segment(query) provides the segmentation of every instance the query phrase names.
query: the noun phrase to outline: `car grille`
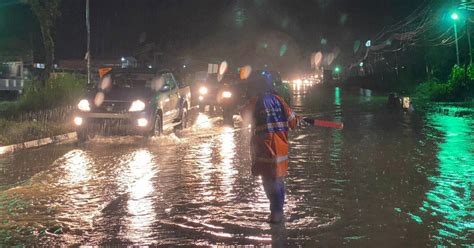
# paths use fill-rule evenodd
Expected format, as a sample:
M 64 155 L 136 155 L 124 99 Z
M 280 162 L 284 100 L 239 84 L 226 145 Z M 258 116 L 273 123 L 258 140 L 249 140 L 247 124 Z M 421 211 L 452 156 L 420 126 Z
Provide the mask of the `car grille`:
M 105 135 L 126 135 L 133 134 L 135 129 L 134 128 L 133 123 L 129 120 L 107 119 L 92 119 L 94 120 L 89 120 L 88 126 L 89 130 L 90 130 L 98 134 Z
M 104 101 L 102 104 L 94 109 L 94 112 L 99 112 L 118 113 L 123 113 L 127 112 L 130 107 L 131 103 L 130 102 L 112 101 Z

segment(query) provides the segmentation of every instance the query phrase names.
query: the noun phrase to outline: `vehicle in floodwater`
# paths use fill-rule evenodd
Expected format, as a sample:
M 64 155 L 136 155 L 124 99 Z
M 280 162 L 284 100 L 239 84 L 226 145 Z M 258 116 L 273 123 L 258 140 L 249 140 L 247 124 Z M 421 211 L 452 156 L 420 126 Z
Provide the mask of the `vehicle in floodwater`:
M 88 90 L 87 94 L 78 104 L 74 116 L 74 123 L 79 141 L 85 141 L 93 137 L 98 133 L 105 134 L 136 134 L 146 136 L 158 136 L 163 132 L 163 127 L 169 125 L 180 128 L 186 127 L 191 94 L 189 87 L 179 84 L 171 72 L 166 70 L 158 71 L 147 69 L 112 69 L 104 75 L 94 87 Z
M 211 111 L 218 107 L 218 100 L 219 92 L 221 85 L 217 78 L 217 74 L 211 74 L 213 75 L 208 75 L 204 81 L 200 82 L 197 86 L 198 92 L 197 91 L 199 109 L 202 113 L 203 112 L 205 111 L 206 106 L 209 106 L 210 111 Z
M 233 124 L 233 114 L 239 114 L 239 106 L 242 106 L 246 101 L 246 87 L 243 81 L 239 79 L 239 74 L 227 73 L 223 75 L 220 87 L 217 94 L 217 102 L 218 106 L 222 109 L 222 115 L 224 124 Z

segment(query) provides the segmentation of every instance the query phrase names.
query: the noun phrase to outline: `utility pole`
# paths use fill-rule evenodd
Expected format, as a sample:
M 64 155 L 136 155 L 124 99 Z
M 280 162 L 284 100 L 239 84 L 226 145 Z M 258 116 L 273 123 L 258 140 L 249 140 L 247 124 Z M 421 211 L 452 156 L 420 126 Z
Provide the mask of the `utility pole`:
M 456 22 L 459 18 L 459 15 L 457 13 L 453 13 L 451 16 L 451 17 L 453 21 L 454 27 L 455 41 L 456 49 L 457 65 L 460 65 L 459 51 L 458 38 L 457 26 Z
M 461 64 L 460 63 L 459 48 L 458 41 L 458 37 L 457 26 L 456 22 L 454 22 L 454 26 L 455 40 L 457 61 L 457 65 Z
M 86 0 L 86 19 L 87 37 L 87 51 L 86 55 L 87 63 L 87 84 L 90 84 L 91 82 L 91 78 L 90 63 L 91 59 L 90 50 L 90 23 L 89 4 L 89 0 Z
M 469 18 L 466 22 L 466 29 L 468 40 L 469 49 L 470 63 L 471 64 L 473 63 L 472 50 L 471 42 L 470 29 Z

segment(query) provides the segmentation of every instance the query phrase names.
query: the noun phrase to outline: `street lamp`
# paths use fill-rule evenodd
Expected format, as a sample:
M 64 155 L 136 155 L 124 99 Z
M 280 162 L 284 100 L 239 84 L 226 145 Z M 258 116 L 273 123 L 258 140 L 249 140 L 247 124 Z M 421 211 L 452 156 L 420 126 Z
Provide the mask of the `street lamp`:
M 453 13 L 452 12 L 451 17 L 453 20 L 458 20 L 459 19 L 459 15 L 457 13 Z
M 369 48 L 370 48 L 372 44 L 371 40 L 367 40 L 365 44 L 366 47 Z
M 456 51 L 457 65 L 461 64 L 460 63 L 459 52 L 458 37 L 457 26 L 456 22 L 459 18 L 459 15 L 455 12 L 451 14 L 451 18 L 453 21 L 454 27 L 455 41 L 456 47 Z

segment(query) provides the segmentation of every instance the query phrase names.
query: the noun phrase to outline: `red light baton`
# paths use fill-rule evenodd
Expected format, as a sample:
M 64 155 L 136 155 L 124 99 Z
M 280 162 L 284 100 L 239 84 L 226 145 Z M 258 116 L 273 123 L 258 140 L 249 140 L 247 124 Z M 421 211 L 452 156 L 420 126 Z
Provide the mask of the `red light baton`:
M 315 126 L 326 127 L 332 128 L 341 129 L 344 127 L 343 123 L 338 122 L 334 122 L 322 120 L 320 120 L 306 117 L 302 119 L 305 121 Z
M 344 125 L 342 125 L 344 124 L 339 122 L 335 122 L 320 120 L 314 120 L 314 126 L 328 127 L 331 128 L 342 129 Z

